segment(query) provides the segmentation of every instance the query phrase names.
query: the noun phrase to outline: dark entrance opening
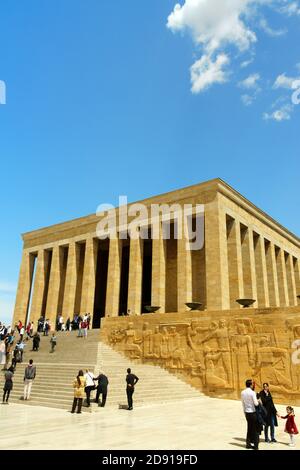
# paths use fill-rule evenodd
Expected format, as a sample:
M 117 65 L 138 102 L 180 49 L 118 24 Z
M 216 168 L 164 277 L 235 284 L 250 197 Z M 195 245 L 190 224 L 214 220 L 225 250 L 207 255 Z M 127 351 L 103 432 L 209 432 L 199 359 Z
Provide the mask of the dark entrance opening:
M 108 267 L 109 245 L 109 240 L 98 240 L 97 245 L 97 258 L 95 288 L 94 306 L 93 319 L 93 328 L 100 328 L 101 324 L 101 318 L 105 316 L 106 295 L 107 287 Z
M 170 239 L 166 239 L 166 299 L 166 312 L 177 312 L 177 240 L 175 237 L 175 225 L 172 221 L 170 224 Z
M 68 246 L 62 246 L 60 247 L 59 248 L 59 259 L 60 277 L 59 290 L 58 303 L 56 315 L 61 314 L 63 309 L 63 304 L 65 287 L 66 275 L 67 268 L 68 254 L 68 250 L 69 250 Z
M 142 284 L 142 313 L 146 313 L 147 311 L 144 306 L 151 305 L 152 278 L 152 239 L 145 239 L 143 242 L 143 261 Z
M 122 242 L 122 246 L 121 269 L 120 290 L 119 311 L 119 315 L 123 315 L 127 313 L 128 297 L 129 270 L 130 243 L 130 239 L 123 239 Z

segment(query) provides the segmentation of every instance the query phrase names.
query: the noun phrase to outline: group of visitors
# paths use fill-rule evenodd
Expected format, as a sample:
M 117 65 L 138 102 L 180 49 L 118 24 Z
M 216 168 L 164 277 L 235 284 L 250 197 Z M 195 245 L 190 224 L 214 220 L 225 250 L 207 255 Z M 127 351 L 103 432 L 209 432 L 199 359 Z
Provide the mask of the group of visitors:
M 298 432 L 294 417 L 295 415 L 293 407 L 289 406 L 286 407 L 286 415 L 282 416 L 278 413 L 275 407 L 268 383 L 263 383 L 263 388 L 257 395 L 255 392 L 255 383 L 252 379 L 248 379 L 245 383 L 246 387 L 241 394 L 243 409 L 247 422 L 246 448 L 257 450 L 259 449 L 259 436 L 264 428 L 265 442 L 270 443 L 276 443 L 275 434 L 275 428 L 278 424 L 277 418 L 286 419 L 285 432 L 289 434 L 290 439 L 289 446 L 294 447 L 295 445 L 294 437 Z M 269 428 L 270 430 L 270 439 L 269 436 Z
M 56 327 L 57 331 L 68 331 L 79 330 L 79 337 L 87 337 L 87 330 L 90 329 L 91 316 L 89 312 L 84 314 L 75 314 L 72 321 L 69 316 L 65 322 L 62 314 L 58 314 L 56 322 Z
M 81 370 L 79 370 L 78 374 L 73 383 L 74 393 L 74 398 L 71 413 L 75 413 L 76 409 L 79 415 L 81 412 L 82 406 L 85 395 L 86 395 L 86 401 L 87 407 L 90 407 L 90 402 L 91 392 L 97 389 L 95 401 L 99 406 L 104 407 L 106 403 L 109 381 L 106 375 L 102 372 L 96 377 L 92 372 L 87 369 L 85 373 Z M 126 390 L 128 405 L 128 410 L 133 410 L 133 395 L 135 388 L 135 386 L 139 379 L 137 376 L 132 373 L 130 368 L 128 368 L 126 378 Z M 100 404 L 99 402 L 100 394 L 102 396 Z
M 24 389 L 23 400 L 29 400 L 30 398 L 31 390 L 33 382 L 36 376 L 36 368 L 33 364 L 33 360 L 30 359 L 28 364 L 25 369 L 24 374 Z M 2 404 L 9 404 L 9 399 L 10 393 L 13 388 L 13 378 L 15 370 L 13 366 L 10 366 L 5 372 L 4 377 L 5 383 L 4 381 L 3 395 Z

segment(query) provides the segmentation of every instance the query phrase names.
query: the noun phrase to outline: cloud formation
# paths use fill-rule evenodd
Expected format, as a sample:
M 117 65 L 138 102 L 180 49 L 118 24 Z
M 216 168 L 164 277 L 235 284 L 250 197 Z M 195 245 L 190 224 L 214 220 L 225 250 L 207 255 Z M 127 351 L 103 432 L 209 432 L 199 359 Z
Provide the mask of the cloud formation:
M 193 93 L 199 93 L 206 90 L 215 83 L 225 83 L 228 79 L 229 70 L 225 72 L 224 67 L 231 63 L 234 56 L 234 48 L 238 51 L 239 55 L 244 52 L 253 52 L 253 48 L 258 39 L 257 33 L 254 29 L 254 24 L 260 30 L 273 37 L 280 36 L 286 33 L 287 29 L 273 29 L 262 15 L 262 6 L 273 7 L 276 11 L 289 16 L 298 14 L 298 1 L 282 0 L 185 0 L 181 6 L 178 2 L 168 17 L 167 26 L 172 32 L 190 33 L 196 46 L 200 49 L 201 57 L 190 67 L 191 77 L 191 88 Z M 250 64 L 253 59 L 248 59 L 244 57 L 239 65 L 243 68 Z

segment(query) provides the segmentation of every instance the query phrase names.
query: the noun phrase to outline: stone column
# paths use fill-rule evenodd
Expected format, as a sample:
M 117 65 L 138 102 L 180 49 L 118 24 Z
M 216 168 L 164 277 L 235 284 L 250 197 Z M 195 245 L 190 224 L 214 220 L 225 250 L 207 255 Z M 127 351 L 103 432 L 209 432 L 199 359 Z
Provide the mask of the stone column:
M 279 307 L 280 305 L 280 300 L 278 284 L 278 278 L 277 263 L 276 258 L 275 247 L 274 243 L 271 242 L 270 246 L 271 254 L 271 265 L 272 263 L 271 271 L 271 275 L 273 275 L 274 288 L 275 306 L 273 303 L 273 306 Z
M 141 314 L 142 290 L 142 283 L 143 261 L 143 241 L 140 237 L 136 239 L 131 237 L 130 241 L 129 268 L 128 296 L 128 304 L 127 308 L 129 309 L 131 314 Z
M 77 247 L 75 242 L 70 242 L 69 246 L 68 255 L 67 267 L 66 274 L 65 288 L 63 304 L 63 308 L 62 315 L 65 322 L 69 316 L 72 321 L 74 313 L 80 313 L 78 312 L 74 312 L 75 304 L 76 291 L 77 279 L 77 255 L 76 251 Z
M 257 291 L 258 307 L 270 307 L 268 283 L 267 268 L 264 238 L 259 235 L 256 243 L 255 250 L 256 278 L 257 276 Z
M 280 306 L 288 306 L 289 304 L 288 290 L 287 281 L 287 276 L 285 262 L 284 251 L 280 248 L 276 247 L 276 260 L 277 268 L 278 282 L 278 286 L 280 302 Z
M 249 228 L 242 225 L 241 228 L 242 259 L 243 273 L 244 297 L 247 298 L 256 298 L 253 291 L 254 279 L 254 256 L 253 247 L 252 232 Z
M 97 260 L 97 249 L 98 245 L 97 241 L 91 237 L 86 240 L 85 256 L 84 261 L 83 275 L 82 290 L 82 294 L 80 312 L 83 313 L 91 313 L 91 325 L 94 307 L 95 289 L 96 278 Z
M 34 269 L 35 255 L 29 253 L 28 251 L 24 250 L 22 256 L 19 278 L 14 311 L 13 321 L 12 325 L 14 326 L 20 319 L 24 325 L 27 321 L 27 316 L 31 290 L 33 273 Z
M 227 224 L 227 239 L 228 261 L 229 279 L 230 301 L 230 308 L 240 308 L 236 300 L 244 297 L 243 281 L 242 260 L 241 248 L 240 229 L 240 225 L 238 221 L 228 217 Z
M 257 279 L 255 262 L 254 241 L 253 231 L 250 227 L 248 230 L 249 234 L 249 240 L 250 260 L 251 281 L 252 291 L 252 298 L 256 300 L 257 301 L 253 304 L 253 308 L 258 306 L 257 297 L 258 299 L 257 288 Z
M 36 327 L 39 317 L 40 318 L 42 311 L 43 300 L 45 284 L 45 253 L 43 249 L 40 249 L 38 252 L 37 263 L 34 283 L 30 314 L 30 320 L 34 322 Z
M 207 310 L 230 309 L 229 292 L 228 259 L 227 254 L 226 217 L 224 210 L 220 207 L 219 200 L 219 194 L 214 201 L 205 205 L 205 246 L 206 262 L 207 284 Z
M 287 255 L 286 260 L 286 264 L 287 280 L 288 284 L 289 304 L 291 306 L 295 306 L 297 305 L 296 288 L 295 275 L 294 268 L 293 259 L 292 255 L 288 254 Z
M 58 312 L 58 306 L 60 283 L 61 274 L 60 271 L 60 249 L 58 245 L 53 246 L 52 258 L 50 276 L 48 293 L 46 309 L 46 319 L 49 318 L 51 325 L 55 325 Z
M 189 310 L 185 304 L 192 301 L 192 254 L 189 242 L 184 235 L 177 240 L 177 304 L 177 308 L 179 312 Z
M 300 259 L 294 258 L 294 267 L 295 279 L 296 291 L 296 295 L 300 295 Z M 297 302 L 299 302 L 300 300 L 297 299 Z
M 107 288 L 106 299 L 105 316 L 118 316 L 119 310 L 120 291 L 121 269 L 122 245 L 122 241 L 117 238 L 113 239 L 112 237 L 109 242 L 109 250 L 108 269 Z
M 166 243 L 162 236 L 162 230 L 160 229 L 158 238 L 152 240 L 152 283 L 151 304 L 154 306 L 161 306 L 159 312 L 165 312 L 166 298 L 165 300 L 166 290 Z

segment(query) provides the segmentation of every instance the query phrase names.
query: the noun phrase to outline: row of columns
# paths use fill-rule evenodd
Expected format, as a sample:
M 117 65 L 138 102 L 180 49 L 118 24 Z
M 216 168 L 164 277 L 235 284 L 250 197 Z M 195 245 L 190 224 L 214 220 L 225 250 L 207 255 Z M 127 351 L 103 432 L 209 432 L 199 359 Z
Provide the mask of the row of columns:
M 208 310 L 219 310 L 238 307 L 236 299 L 245 297 L 257 299 L 256 306 L 261 307 L 297 305 L 297 296 L 300 292 L 300 269 L 299 258 L 294 257 L 242 224 L 237 219 L 227 216 L 217 198 L 214 202 L 205 206 L 205 264 L 206 304 Z M 37 321 L 44 307 L 46 317 L 54 321 L 58 313 L 62 313 L 64 318 L 71 317 L 76 313 L 93 313 L 96 282 L 97 258 L 97 240 L 91 235 L 82 241 L 71 241 L 68 245 L 68 254 L 66 260 L 62 255 L 61 247 L 58 242 L 50 248 L 38 250 L 34 281 L 33 283 L 34 255 L 29 251 L 24 249 L 21 265 L 14 317 L 15 322 L 20 319 L 25 321 L 28 309 L 31 289 L 33 285 L 30 313 L 31 320 Z M 117 316 L 119 312 L 122 254 L 122 240 L 112 238 L 109 242 L 108 268 L 106 293 L 105 316 Z M 132 313 L 141 314 L 143 262 L 143 239 L 130 239 L 128 291 L 128 308 Z M 166 241 L 161 237 L 152 241 L 152 263 L 151 304 L 161 306 L 160 312 L 166 311 L 166 272 L 167 254 Z M 192 252 L 186 249 L 186 239 L 177 239 L 177 289 L 175 293 L 178 312 L 186 310 L 185 304 L 193 300 Z M 75 312 L 75 302 L 79 272 L 82 277 L 81 297 L 76 304 L 79 310 Z M 85 242 L 84 259 L 78 256 L 78 245 Z M 45 289 L 48 285 L 48 289 L 46 306 L 43 306 Z M 52 253 L 50 273 L 49 268 L 50 260 L 49 249 Z M 78 265 L 83 260 L 83 266 Z
M 300 271 L 299 258 L 297 258 L 256 232 L 240 223 L 237 219 L 227 220 L 227 245 L 228 267 L 230 302 L 230 308 L 238 307 L 235 299 L 242 298 L 251 298 L 256 299 L 256 307 L 264 307 L 294 306 L 298 304 L 297 297 L 300 292 Z

